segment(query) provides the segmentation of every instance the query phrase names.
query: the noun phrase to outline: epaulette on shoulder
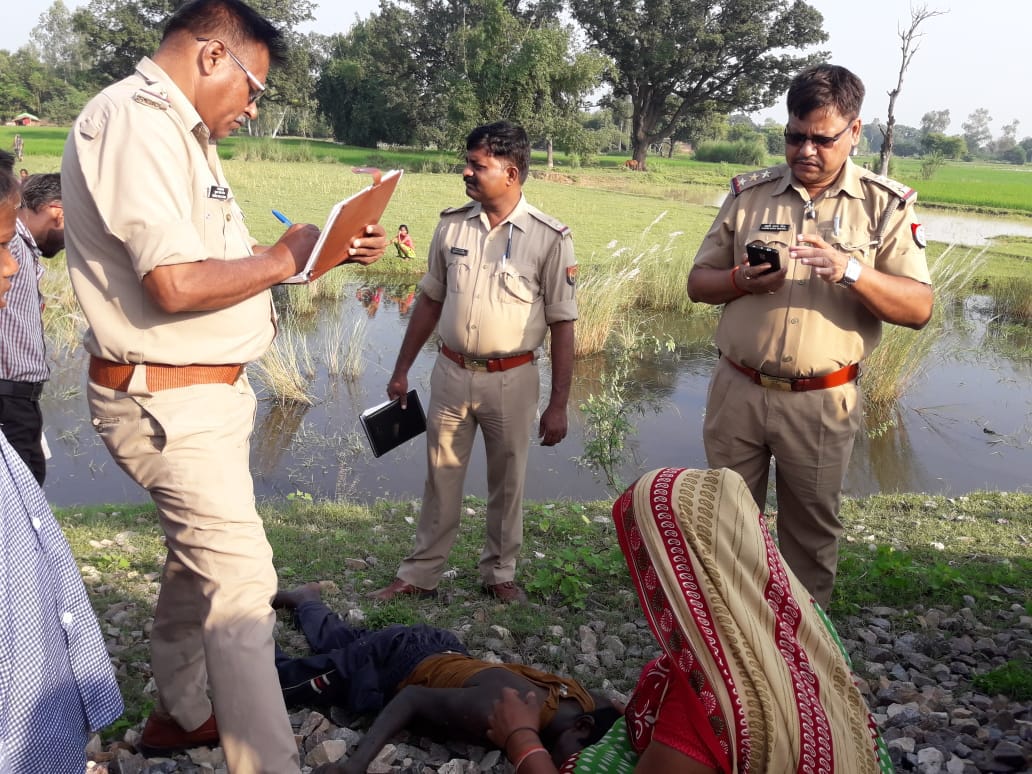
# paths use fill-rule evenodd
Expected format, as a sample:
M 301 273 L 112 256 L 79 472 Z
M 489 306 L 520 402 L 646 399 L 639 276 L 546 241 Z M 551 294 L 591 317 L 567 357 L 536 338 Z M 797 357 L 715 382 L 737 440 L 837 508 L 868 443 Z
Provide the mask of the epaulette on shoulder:
M 451 207 L 441 211 L 440 216 L 444 216 L 468 211 L 477 203 L 473 201 L 469 201 L 464 204 L 456 207 Z
M 917 195 L 917 191 L 899 182 L 873 172 L 866 171 L 863 178 L 882 187 L 898 197 L 901 201 L 904 204 L 915 199 Z
M 142 87 L 133 92 L 132 99 L 138 103 L 156 109 L 164 111 L 170 109 L 170 102 L 167 93 L 161 88 Z
M 567 236 L 571 233 L 570 228 L 555 218 L 547 214 L 535 209 L 529 209 L 529 214 L 537 220 L 553 229 L 563 237 Z
M 784 174 L 785 168 L 782 166 L 774 166 L 741 174 L 731 179 L 730 189 L 733 196 L 737 196 L 745 190 L 760 184 L 777 180 L 781 178 Z

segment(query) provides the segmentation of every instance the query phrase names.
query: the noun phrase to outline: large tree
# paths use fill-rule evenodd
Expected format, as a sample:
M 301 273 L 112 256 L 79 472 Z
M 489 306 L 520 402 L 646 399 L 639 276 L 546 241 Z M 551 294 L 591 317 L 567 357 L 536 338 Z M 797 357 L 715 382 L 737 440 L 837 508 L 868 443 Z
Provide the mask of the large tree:
M 157 48 L 167 19 L 185 0 L 91 0 L 87 5 L 76 10 L 72 15 L 72 26 L 75 32 L 90 43 L 93 73 L 98 86 L 102 87 L 133 72 L 136 64 L 142 57 L 150 55 Z M 252 0 L 251 5 L 287 33 L 292 32 L 297 25 L 313 18 L 314 0 Z M 274 71 L 269 84 L 277 85 Z
M 329 122 L 335 139 L 344 143 L 372 147 L 378 142 L 407 143 L 414 141 L 420 126 L 426 127 L 426 135 L 434 136 L 439 117 L 431 114 L 431 104 L 423 98 L 424 70 L 419 66 L 414 37 L 415 24 L 411 11 L 385 4 L 379 13 L 356 23 L 346 34 L 333 36 L 329 43 L 327 62 L 323 66 L 316 89 L 316 96 L 320 109 Z
M 931 111 L 927 112 L 922 116 L 920 129 L 923 134 L 936 133 L 941 134 L 945 134 L 950 123 L 950 109 L 943 109 L 945 110 Z
M 992 134 L 990 128 L 990 123 L 993 119 L 986 108 L 979 108 L 970 114 L 967 120 L 962 125 L 963 136 L 971 153 L 978 154 L 983 154 L 988 151 L 992 140 Z
M 645 169 L 649 145 L 665 140 L 685 121 L 712 113 L 750 112 L 770 106 L 785 91 L 792 76 L 804 67 L 827 56 L 822 52 L 796 57 L 787 51 L 802 50 L 826 40 L 821 13 L 801 0 L 624 0 L 571 0 L 571 10 L 597 49 L 614 61 L 607 76 L 617 96 L 629 96 L 632 103 L 632 150 L 639 169 Z
M 319 83 L 320 106 L 333 125 L 336 139 L 369 146 L 379 141 L 457 145 L 473 125 L 504 118 L 523 124 L 534 141 L 574 146 L 584 133 L 577 119 L 587 94 L 600 84 L 603 61 L 598 55 L 573 50 L 571 31 L 559 24 L 543 3 L 521 9 L 515 0 L 412 0 L 403 6 L 384 1 L 380 10 L 335 40 L 333 53 Z

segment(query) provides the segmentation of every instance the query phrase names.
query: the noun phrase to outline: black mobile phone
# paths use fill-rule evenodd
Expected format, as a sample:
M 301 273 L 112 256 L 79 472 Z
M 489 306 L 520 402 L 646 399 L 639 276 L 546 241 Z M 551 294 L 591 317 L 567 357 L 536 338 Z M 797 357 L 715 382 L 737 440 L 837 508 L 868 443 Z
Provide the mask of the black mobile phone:
M 748 261 L 751 266 L 757 266 L 765 263 L 769 263 L 771 267 L 767 271 L 763 272 L 760 276 L 779 271 L 781 267 L 779 252 L 777 248 L 762 245 L 750 244 L 747 247 L 747 253 Z

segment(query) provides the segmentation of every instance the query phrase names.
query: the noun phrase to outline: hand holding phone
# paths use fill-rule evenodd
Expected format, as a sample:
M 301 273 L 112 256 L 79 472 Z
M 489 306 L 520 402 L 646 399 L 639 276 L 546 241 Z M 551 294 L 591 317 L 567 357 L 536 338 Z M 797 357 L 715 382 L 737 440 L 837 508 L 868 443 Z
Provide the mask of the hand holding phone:
M 757 244 L 747 244 L 747 258 L 750 266 L 758 266 L 766 263 L 770 264 L 770 268 L 756 276 L 762 276 L 779 271 L 781 267 L 780 256 L 778 249 L 773 247 Z

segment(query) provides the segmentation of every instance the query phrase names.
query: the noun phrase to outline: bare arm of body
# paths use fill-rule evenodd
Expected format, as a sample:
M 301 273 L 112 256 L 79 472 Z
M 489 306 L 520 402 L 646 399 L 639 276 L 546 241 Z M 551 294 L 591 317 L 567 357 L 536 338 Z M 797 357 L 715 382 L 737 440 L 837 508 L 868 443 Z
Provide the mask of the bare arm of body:
M 442 738 L 455 739 L 483 745 L 487 743 L 488 714 L 493 702 L 501 694 L 493 679 L 460 688 L 432 688 L 420 686 L 405 686 L 381 711 L 351 757 L 343 765 L 342 774 L 365 774 L 368 767 L 389 740 L 403 729 L 415 726 L 430 726 Z
M 277 242 L 252 256 L 231 261 L 210 258 L 206 260 L 156 267 L 143 278 L 142 284 L 151 299 L 159 308 L 168 313 L 208 311 L 223 309 L 246 300 L 295 274 L 303 268 L 319 236 L 319 229 L 312 225 L 296 224 L 286 231 Z M 369 225 L 366 237 L 356 241 L 345 261 L 367 265 L 377 260 L 384 252 L 386 240 L 382 225 Z

